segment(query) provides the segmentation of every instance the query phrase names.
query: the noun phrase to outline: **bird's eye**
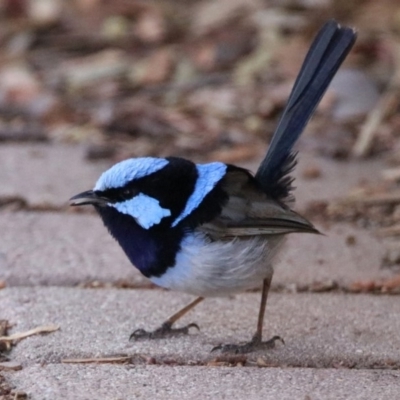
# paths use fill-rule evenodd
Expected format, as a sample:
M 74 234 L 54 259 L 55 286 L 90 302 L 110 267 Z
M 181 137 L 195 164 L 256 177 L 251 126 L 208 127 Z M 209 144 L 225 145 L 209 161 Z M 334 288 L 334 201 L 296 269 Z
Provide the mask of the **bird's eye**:
M 129 188 L 125 188 L 127 189 L 124 189 L 122 193 L 122 197 L 126 199 L 130 197 L 132 193 L 130 189 Z

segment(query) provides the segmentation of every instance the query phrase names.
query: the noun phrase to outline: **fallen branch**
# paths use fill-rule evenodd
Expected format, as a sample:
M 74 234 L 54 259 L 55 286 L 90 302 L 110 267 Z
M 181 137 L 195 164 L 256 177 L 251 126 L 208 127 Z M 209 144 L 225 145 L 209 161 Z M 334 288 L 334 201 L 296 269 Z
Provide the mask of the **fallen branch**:
M 391 182 L 398 181 L 400 178 L 400 168 L 387 168 L 389 169 L 385 169 L 382 173 L 383 179 Z
M 395 106 L 398 102 L 398 96 L 397 79 L 393 79 L 386 92 L 382 96 L 377 105 L 368 116 L 364 124 L 361 128 L 360 133 L 352 149 L 352 155 L 356 157 L 365 157 L 370 151 L 374 137 L 378 128 L 387 115 L 395 109 Z
M 6 361 L 4 362 L 0 362 L 0 371 L 18 371 L 22 369 L 22 365 L 16 362 L 10 361 Z M 0 398 L 1 400 L 1 396 Z
M 396 67 L 395 72 L 392 76 L 385 91 L 382 95 L 375 108 L 368 115 L 365 122 L 361 128 L 360 133 L 352 149 L 352 155 L 356 157 L 365 157 L 371 149 L 373 140 L 376 133 L 383 120 L 391 113 L 395 111 L 399 103 L 400 63 L 400 52 L 398 48 L 398 44 L 396 40 L 392 40 L 390 44 L 393 50 L 394 62 Z
M 364 194 L 360 195 L 350 196 L 340 201 L 340 204 L 347 205 L 351 204 L 372 205 L 383 205 L 396 204 L 400 203 L 400 191 L 394 191 L 390 193 L 384 193 L 372 195 L 368 195 Z
M 7 336 L 0 336 L 0 342 L 12 344 L 28 337 L 39 334 L 46 333 L 50 333 L 59 330 L 59 327 L 55 325 L 49 325 L 47 326 L 42 326 L 23 332 L 17 333 Z
M 120 356 L 118 357 L 110 357 L 88 358 L 66 359 L 64 359 L 60 362 L 64 363 L 76 364 L 103 363 L 122 363 L 129 362 L 132 360 L 132 356 Z
M 400 224 L 397 224 L 392 226 L 381 228 L 377 230 L 377 234 L 382 237 L 399 236 L 400 234 Z

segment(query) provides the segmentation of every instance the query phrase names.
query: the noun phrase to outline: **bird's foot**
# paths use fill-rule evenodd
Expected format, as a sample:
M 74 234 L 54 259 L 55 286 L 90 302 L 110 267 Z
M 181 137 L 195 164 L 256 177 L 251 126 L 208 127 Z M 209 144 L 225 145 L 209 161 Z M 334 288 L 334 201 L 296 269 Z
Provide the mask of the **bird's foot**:
M 128 341 L 133 341 L 147 339 L 157 339 L 173 337 L 185 335 L 189 334 L 190 328 L 195 328 L 200 331 L 199 325 L 192 323 L 180 328 L 172 328 L 172 324 L 166 322 L 161 325 L 161 327 L 153 331 L 149 332 L 142 329 L 138 329 L 133 332 L 130 336 Z
M 275 342 L 279 341 L 283 344 L 285 344 L 283 339 L 279 336 L 275 336 L 270 339 L 266 341 L 262 341 L 258 336 L 254 336 L 251 341 L 244 344 L 231 344 L 219 345 L 215 347 L 211 350 L 212 352 L 218 350 L 224 353 L 244 354 L 258 350 L 271 349 L 275 347 Z

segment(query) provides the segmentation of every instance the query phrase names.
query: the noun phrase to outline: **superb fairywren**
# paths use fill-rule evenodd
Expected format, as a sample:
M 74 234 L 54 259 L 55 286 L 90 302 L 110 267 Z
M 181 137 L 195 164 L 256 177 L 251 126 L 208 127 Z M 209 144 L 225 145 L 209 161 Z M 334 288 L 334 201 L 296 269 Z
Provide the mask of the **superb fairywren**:
M 242 168 L 220 162 L 199 164 L 177 157 L 157 158 L 149 157 L 130 159 L 120 162 L 102 174 L 93 189 L 74 196 L 69 203 L 74 206 L 89 204 L 94 206 L 111 234 L 119 243 L 135 267 L 153 282 L 162 287 L 192 294 L 199 297 L 170 318 L 155 332 L 147 332 L 141 329 L 134 332 L 130 338 L 156 338 L 187 333 L 192 324 L 182 328 L 172 328 L 173 323 L 207 296 L 225 296 L 263 285 L 256 333 L 251 341 L 243 345 L 227 345 L 217 347 L 225 351 L 247 352 L 263 346 L 271 346 L 279 336 L 262 343 L 262 329 L 267 297 L 273 273 L 272 261 L 284 242 L 286 234 L 294 232 L 319 233 L 311 223 L 288 207 L 291 203 L 292 179 L 289 175 L 296 163 L 296 154 L 291 150 L 310 118 L 333 77 L 355 42 L 356 34 L 352 29 L 341 27 L 334 21 L 328 21 L 319 32 L 306 57 L 265 157 L 255 175 Z

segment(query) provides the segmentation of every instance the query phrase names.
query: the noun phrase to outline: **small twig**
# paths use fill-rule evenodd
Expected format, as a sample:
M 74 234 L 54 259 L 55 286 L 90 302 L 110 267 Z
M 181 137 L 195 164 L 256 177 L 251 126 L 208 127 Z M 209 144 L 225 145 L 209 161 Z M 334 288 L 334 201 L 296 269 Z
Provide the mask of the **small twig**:
M 2 336 L 6 336 L 7 334 L 7 332 L 10 326 L 8 320 L 0 320 L 0 337 Z
M 39 327 L 23 332 L 17 333 L 7 336 L 0 336 L 0 342 L 11 343 L 19 341 L 33 335 L 45 333 L 50 333 L 59 330 L 59 327 L 55 325 L 50 325 L 46 326 L 43 326 Z
M 361 128 L 360 133 L 353 147 L 352 152 L 353 156 L 358 157 L 365 157 L 371 149 L 372 143 L 377 130 L 386 116 L 394 110 L 399 101 L 399 94 L 400 72 L 395 72 L 392 77 L 385 91 L 382 95 L 375 108 L 368 115 L 365 122 Z M 397 43 L 393 43 L 393 52 L 395 59 L 396 71 L 400 71 L 399 67 L 400 65 L 400 53 L 397 49 L 398 47 Z
M 397 82 L 392 81 L 386 92 L 382 96 L 377 105 L 369 114 L 365 122 L 361 128 L 360 133 L 353 147 L 352 152 L 353 156 L 358 157 L 365 157 L 371 149 L 373 140 L 374 137 L 378 128 L 381 124 L 383 119 L 389 114 L 390 110 L 394 109 L 394 105 L 397 101 L 398 93 Z
M 400 234 L 400 224 L 397 224 L 389 227 L 381 228 L 377 230 L 377 234 L 382 237 L 399 236 Z
M 22 369 L 22 365 L 16 362 L 10 361 L 3 361 L 5 362 L 0 362 L 0 371 L 18 371 Z M 1 400 L 1 396 L 0 398 Z
M 400 191 L 394 191 L 390 193 L 379 194 L 373 195 L 368 195 L 362 194 L 364 195 L 350 196 L 339 203 L 346 205 L 349 204 L 372 205 L 383 205 L 396 204 L 400 203 Z
M 397 181 L 400 179 L 400 168 L 388 168 L 383 171 L 382 174 L 384 180 L 392 182 Z
M 68 359 L 64 359 L 60 362 L 65 363 L 78 364 L 99 363 L 123 363 L 128 362 L 132 360 L 132 356 L 121 356 L 119 357 L 106 357 L 94 358 Z
M 0 142 L 43 142 L 48 141 L 48 138 L 44 131 L 44 129 L 39 126 L 36 126 L 32 123 L 27 122 L 23 127 L 16 129 L 8 126 L 4 127 L 0 127 Z

